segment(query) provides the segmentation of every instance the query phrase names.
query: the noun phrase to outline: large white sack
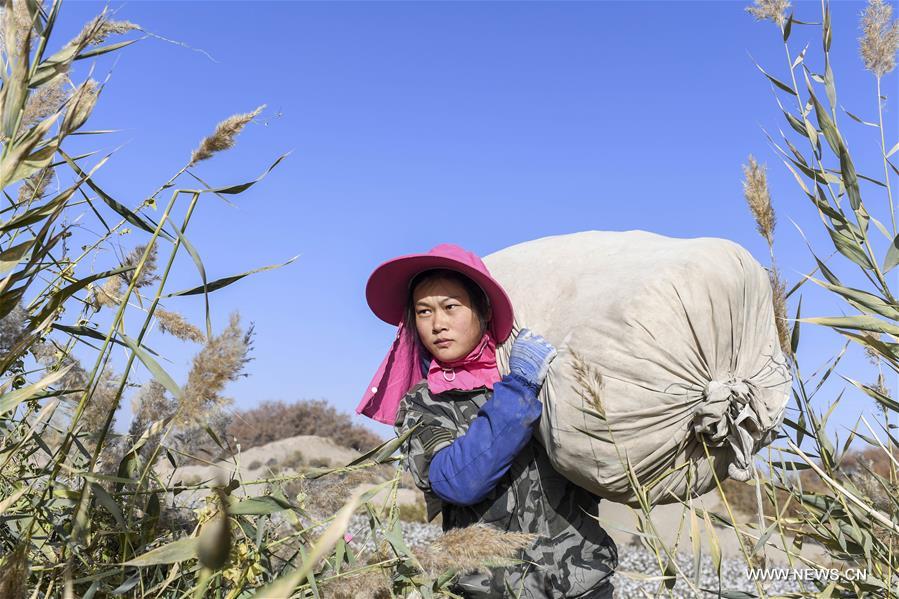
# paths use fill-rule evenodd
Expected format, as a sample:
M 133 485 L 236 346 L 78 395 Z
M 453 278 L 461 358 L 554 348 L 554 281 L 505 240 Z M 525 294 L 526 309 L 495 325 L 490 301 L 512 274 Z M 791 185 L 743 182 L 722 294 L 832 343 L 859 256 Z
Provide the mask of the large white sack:
M 484 258 L 489 270 L 508 292 L 515 310 L 515 330 L 497 352 L 500 372 L 508 373 L 508 354 L 519 329 L 529 327 L 559 348 L 540 395 L 544 405 L 539 434 L 556 469 L 572 481 L 609 500 L 638 505 L 623 464 L 626 458 L 653 503 L 670 503 L 694 493 L 702 494 L 715 487 L 712 469 L 721 478 L 749 479 L 753 454 L 773 440 L 782 421 L 791 386 L 790 372 L 779 346 L 767 273 L 745 249 L 730 241 L 714 238 L 674 239 L 642 231 L 590 232 L 544 238 L 510 247 Z M 606 418 L 597 417 L 593 402 L 598 394 Z M 704 437 L 711 460 L 707 459 L 700 439 Z

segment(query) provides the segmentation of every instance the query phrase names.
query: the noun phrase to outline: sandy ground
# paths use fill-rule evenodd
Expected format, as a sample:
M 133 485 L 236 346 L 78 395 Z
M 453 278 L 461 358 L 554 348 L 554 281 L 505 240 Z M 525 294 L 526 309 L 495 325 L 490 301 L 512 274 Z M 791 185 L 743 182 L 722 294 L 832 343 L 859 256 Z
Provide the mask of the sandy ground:
M 296 462 L 297 452 L 301 453 L 306 464 L 327 462 L 332 466 L 344 465 L 361 455 L 354 450 L 339 446 L 330 439 L 314 436 L 295 436 L 241 452 L 238 460 L 219 462 L 214 465 L 195 465 L 178 468 L 173 472 L 167 462 L 160 462 L 158 469 L 165 476 L 173 475 L 172 480 L 192 483 L 221 477 L 228 478 L 231 472 L 238 471 L 244 484 L 242 491 L 247 496 L 259 495 L 265 491 L 263 484 L 252 484 L 252 481 L 292 472 L 287 465 Z M 679 504 L 655 506 L 650 515 L 652 525 L 669 548 L 677 542 L 678 551 L 692 553 L 690 517 L 687 508 Z M 636 512 L 624 504 L 601 501 L 598 518 L 623 552 L 632 544 L 639 543 Z M 731 529 L 715 526 L 714 528 L 723 557 L 739 558 L 741 553 L 737 537 Z M 726 510 L 715 493 L 710 493 L 694 501 L 696 506 L 726 516 Z M 398 501 L 402 504 L 412 504 L 421 501 L 421 493 L 415 489 L 401 488 L 398 492 Z M 709 556 L 712 548 L 711 537 L 700 516 L 699 525 L 702 553 Z M 807 545 L 799 552 L 808 558 L 820 561 L 825 554 L 819 547 Z M 769 563 L 785 563 L 785 555 L 782 550 L 770 547 L 765 550 Z M 756 517 L 737 515 L 737 521 L 743 524 L 753 521 Z M 771 536 L 771 542 L 781 545 L 777 534 Z M 386 500 L 385 490 L 376 500 Z M 359 487 L 370 488 L 371 483 Z

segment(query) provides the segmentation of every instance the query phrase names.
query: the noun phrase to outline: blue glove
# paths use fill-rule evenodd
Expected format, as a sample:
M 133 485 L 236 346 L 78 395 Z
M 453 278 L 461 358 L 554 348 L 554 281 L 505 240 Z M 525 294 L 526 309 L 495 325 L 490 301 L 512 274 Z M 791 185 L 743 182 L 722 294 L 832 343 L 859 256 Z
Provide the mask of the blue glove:
M 556 349 L 542 337 L 527 329 L 522 329 L 512 346 L 509 363 L 511 373 L 519 376 L 536 390 L 540 388 L 546 376 L 550 363 L 556 355 Z
M 492 398 L 483 404 L 477 416 L 470 424 L 467 432 L 448 446 L 436 452 L 430 464 L 428 476 L 431 488 L 442 500 L 458 505 L 473 505 L 484 499 L 509 469 L 513 460 L 529 441 L 533 433 L 533 426 L 541 417 L 542 405 L 536 397 L 536 388 L 513 372 L 494 385 Z

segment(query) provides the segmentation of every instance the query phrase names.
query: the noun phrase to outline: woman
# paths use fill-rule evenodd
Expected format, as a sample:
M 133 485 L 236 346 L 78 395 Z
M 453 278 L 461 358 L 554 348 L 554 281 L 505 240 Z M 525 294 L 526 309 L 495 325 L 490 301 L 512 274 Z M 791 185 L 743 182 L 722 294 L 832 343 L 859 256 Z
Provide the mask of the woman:
M 453 590 L 466 597 L 581 598 L 612 598 L 611 576 L 618 563 L 617 547 L 595 519 L 599 498 L 568 481 L 553 469 L 544 449 L 532 436 L 543 409 L 537 396 L 556 350 L 541 337 L 523 329 L 513 344 L 509 359 L 510 373 L 501 379 L 495 361 L 495 344 L 504 342 L 512 332 L 513 314 L 509 297 L 476 255 L 451 244 L 442 244 L 423 254 L 403 256 L 380 265 L 371 275 L 366 292 L 369 305 L 380 319 L 398 325 L 397 338 L 356 411 L 394 425 L 398 435 L 413 430 L 404 448 L 412 477 L 427 499 L 428 520 L 442 512 L 444 530 L 481 523 L 507 531 L 534 533 L 536 540 L 521 556 L 522 564 L 460 575 Z

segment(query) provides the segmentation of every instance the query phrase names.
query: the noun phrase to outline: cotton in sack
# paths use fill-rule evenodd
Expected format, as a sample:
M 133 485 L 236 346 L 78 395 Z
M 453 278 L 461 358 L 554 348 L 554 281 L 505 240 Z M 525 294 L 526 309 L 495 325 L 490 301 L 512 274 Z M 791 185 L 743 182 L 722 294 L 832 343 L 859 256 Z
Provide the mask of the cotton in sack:
M 642 231 L 614 232 L 592 231 L 544 238 L 512 246 L 484 258 L 485 263 L 510 296 L 516 313 L 513 334 L 496 352 L 501 373 L 508 373 L 508 354 L 520 328 L 531 328 L 559 349 L 540 394 L 544 408 L 538 435 L 557 470 L 575 483 L 607 499 L 636 507 L 639 503 L 626 474 L 628 462 L 653 504 L 669 503 L 714 489 L 713 470 L 720 479 L 746 480 L 752 476 L 752 456 L 776 437 L 792 385 L 788 366 L 779 346 L 767 273 L 744 248 L 728 240 L 712 238 L 676 239 Z

